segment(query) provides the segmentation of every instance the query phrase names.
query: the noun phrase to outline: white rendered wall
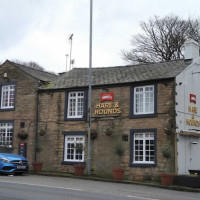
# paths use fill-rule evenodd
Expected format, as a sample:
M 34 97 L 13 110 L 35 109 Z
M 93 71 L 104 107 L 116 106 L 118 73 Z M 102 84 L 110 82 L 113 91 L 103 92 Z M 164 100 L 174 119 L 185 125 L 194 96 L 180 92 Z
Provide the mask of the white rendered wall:
M 194 132 L 199 130 L 200 135 L 200 126 L 198 125 L 193 126 L 186 123 L 186 119 L 192 119 L 200 121 L 200 58 L 198 58 L 185 70 L 180 74 L 176 78 L 176 115 L 177 113 L 176 120 L 176 125 L 177 127 L 176 132 L 179 133 L 182 131 L 189 131 Z M 192 136 L 183 136 L 177 133 L 177 151 L 178 155 L 177 156 L 178 174 L 189 174 L 189 170 L 200 170 L 200 138 Z M 197 107 L 197 113 L 193 113 L 188 110 L 188 106 Z M 190 94 L 196 95 L 196 104 L 191 102 L 190 101 Z

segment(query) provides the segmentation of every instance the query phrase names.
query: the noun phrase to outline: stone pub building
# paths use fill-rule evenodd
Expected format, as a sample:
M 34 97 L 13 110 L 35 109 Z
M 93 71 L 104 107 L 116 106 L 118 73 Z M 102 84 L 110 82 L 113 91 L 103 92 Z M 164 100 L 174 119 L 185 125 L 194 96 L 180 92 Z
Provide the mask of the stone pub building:
M 194 129 L 193 125 L 183 126 L 186 120 L 182 115 L 185 111 L 188 115 L 187 120 L 192 115 L 185 108 L 179 107 L 183 101 L 189 98 L 190 94 L 194 94 L 197 98 L 200 93 L 198 85 L 195 80 L 192 88 L 190 84 L 194 79 L 186 80 L 190 73 L 187 69 L 200 69 L 200 63 L 195 61 L 196 57 L 191 54 L 189 59 L 164 62 L 125 66 L 98 68 L 92 68 L 92 99 L 91 150 L 91 173 L 101 176 L 112 176 L 112 168 L 119 166 L 125 168 L 125 179 L 138 180 L 149 178 L 157 178 L 162 171 L 179 173 L 180 165 L 185 155 L 177 152 L 184 148 L 184 144 L 180 142 L 182 138 L 187 138 L 196 134 L 196 142 L 199 143 L 197 126 L 191 133 L 191 129 Z M 27 156 L 30 163 L 35 159 L 43 162 L 43 170 L 73 173 L 73 165 L 77 163 L 87 163 L 88 107 L 88 68 L 75 68 L 70 71 L 44 81 L 37 79 L 32 98 L 30 93 L 33 89 L 33 85 L 29 84 L 30 88 L 26 90 L 23 81 L 23 77 L 19 76 L 11 71 L 7 74 L 10 78 L 6 85 L 15 82 L 16 87 L 14 94 L 15 109 L 9 110 L 0 110 L 0 120 L 4 126 L 6 121 L 14 123 L 12 127 L 14 131 L 9 132 L 10 129 L 4 127 L 4 131 L 7 131 L 7 137 L 12 137 L 12 146 L 9 146 L 13 152 L 18 153 L 18 148 L 20 140 L 15 133 L 22 129 L 26 129 L 29 135 L 28 139 L 25 142 L 27 146 Z M 121 162 L 114 152 L 114 143 L 121 142 L 125 148 L 125 153 L 122 157 Z M 169 158 L 163 157 L 163 149 L 167 144 L 172 150 L 172 154 Z M 188 46 L 185 44 L 185 52 L 194 52 L 196 43 L 189 41 Z M 7 62 L 1 66 L 0 72 L 2 85 L 5 83 L 3 75 L 5 73 Z M 76 143 L 83 144 L 84 149 L 80 156 L 75 149 Z M 36 137 L 41 149 L 36 153 L 34 146 Z M 196 168 L 200 161 L 193 161 L 192 167 Z M 25 94 L 23 99 L 19 92 L 24 90 Z M 189 173 L 186 168 L 180 172 L 184 174 Z M 197 112 L 193 116 L 197 121 L 199 117 Z M 42 131 L 46 132 L 43 136 L 37 135 Z M 29 104 L 19 102 L 27 102 L 24 98 L 28 98 Z M 21 127 L 21 122 L 25 122 L 24 128 Z M 196 107 L 200 106 L 200 98 L 198 104 Z M 200 148 L 198 143 L 195 148 Z M 1 93 L 1 102 L 3 97 Z

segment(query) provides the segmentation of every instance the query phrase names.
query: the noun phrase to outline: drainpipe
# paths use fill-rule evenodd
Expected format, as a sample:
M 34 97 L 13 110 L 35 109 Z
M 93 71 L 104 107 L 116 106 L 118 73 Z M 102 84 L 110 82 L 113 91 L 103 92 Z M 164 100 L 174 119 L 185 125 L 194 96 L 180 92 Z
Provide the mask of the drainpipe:
M 35 129 L 35 137 L 34 152 L 34 162 L 38 161 L 37 160 L 36 146 L 38 139 L 38 121 L 39 115 L 38 117 L 39 111 L 39 92 L 37 89 L 36 104 L 36 118 L 35 122 L 36 120 Z

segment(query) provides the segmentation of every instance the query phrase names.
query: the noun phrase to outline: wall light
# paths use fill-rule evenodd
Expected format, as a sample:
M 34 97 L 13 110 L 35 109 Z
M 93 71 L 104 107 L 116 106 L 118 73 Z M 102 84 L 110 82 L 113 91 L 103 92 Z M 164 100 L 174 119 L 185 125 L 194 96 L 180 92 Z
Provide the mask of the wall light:
M 8 83 L 9 81 L 9 80 L 8 76 L 6 72 L 4 72 L 3 77 L 5 80 L 6 78 Z

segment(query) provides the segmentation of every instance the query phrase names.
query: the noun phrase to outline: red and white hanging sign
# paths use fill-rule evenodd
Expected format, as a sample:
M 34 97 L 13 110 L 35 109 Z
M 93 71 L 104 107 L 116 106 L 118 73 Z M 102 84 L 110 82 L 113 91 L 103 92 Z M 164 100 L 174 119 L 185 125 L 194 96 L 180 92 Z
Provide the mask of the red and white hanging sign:
M 196 103 L 196 95 L 192 94 L 190 94 L 190 102 L 197 104 Z
M 114 100 L 114 96 L 113 93 L 101 93 L 101 102 L 106 101 L 113 101 Z

